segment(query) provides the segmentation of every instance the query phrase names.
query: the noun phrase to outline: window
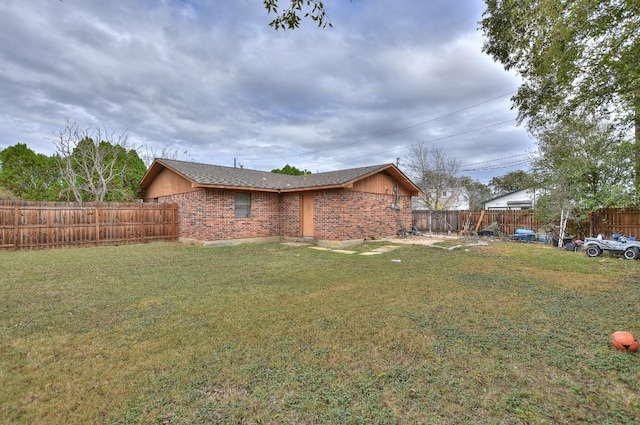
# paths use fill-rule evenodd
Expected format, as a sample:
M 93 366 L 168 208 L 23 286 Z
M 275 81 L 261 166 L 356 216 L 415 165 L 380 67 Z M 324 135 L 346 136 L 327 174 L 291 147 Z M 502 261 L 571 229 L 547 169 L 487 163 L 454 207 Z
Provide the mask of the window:
M 250 217 L 251 202 L 251 198 L 250 193 L 235 193 L 235 218 L 246 218 Z

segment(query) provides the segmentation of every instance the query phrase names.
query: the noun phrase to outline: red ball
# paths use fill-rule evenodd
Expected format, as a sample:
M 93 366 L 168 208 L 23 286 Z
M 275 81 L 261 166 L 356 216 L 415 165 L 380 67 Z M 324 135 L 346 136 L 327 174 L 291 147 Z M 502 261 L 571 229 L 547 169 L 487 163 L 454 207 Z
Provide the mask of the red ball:
M 611 343 L 617 350 L 636 352 L 640 347 L 640 343 L 636 337 L 632 333 L 625 331 L 617 331 L 612 334 L 611 339 Z

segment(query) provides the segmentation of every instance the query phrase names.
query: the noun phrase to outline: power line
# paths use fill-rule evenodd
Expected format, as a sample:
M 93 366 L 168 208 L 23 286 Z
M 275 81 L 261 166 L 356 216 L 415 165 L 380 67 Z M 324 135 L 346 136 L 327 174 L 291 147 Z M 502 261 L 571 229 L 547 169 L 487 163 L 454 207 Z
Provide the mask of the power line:
M 432 122 L 449 117 L 454 115 L 477 107 L 491 102 L 512 94 L 516 92 L 516 90 L 511 91 L 469 106 L 460 109 L 419 123 L 399 129 L 389 131 L 354 142 L 350 143 L 344 143 L 335 146 L 308 152 L 292 155 L 288 155 L 272 157 L 260 158 L 264 160 L 268 160 L 290 158 L 305 156 L 311 155 L 336 149 L 341 149 L 347 146 L 353 146 L 373 140 L 402 132 L 425 125 Z
M 524 156 L 529 154 L 526 153 L 522 153 L 524 154 L 519 154 L 503 157 L 498 158 L 479 162 L 468 164 L 463 167 L 467 167 L 479 165 L 492 162 L 500 161 L 505 159 L 509 159 Z
M 263 159 L 279 159 L 305 156 L 340 148 L 357 145 L 368 141 L 398 133 L 424 125 L 485 104 L 517 92 L 519 90 L 513 90 L 495 97 L 444 115 L 416 124 L 403 128 L 387 132 L 358 141 L 341 145 L 299 154 L 267 158 Z M 432 140 L 426 143 L 431 143 L 466 134 L 506 123 L 513 121 L 518 121 L 518 119 L 514 119 L 502 122 L 440 138 Z M 405 149 L 414 145 L 409 145 L 388 150 L 352 158 L 353 159 L 363 158 L 380 154 L 393 152 Z M 563 62 L 569 50 L 566 50 L 556 65 L 556 72 L 559 68 L 562 61 Z M 550 75 L 545 81 L 541 90 L 542 92 L 549 84 L 551 79 Z M 487 167 L 476 169 L 482 171 L 505 167 L 495 167 Z M 521 165 L 529 162 L 529 160 L 517 162 L 515 163 Z M 582 28 L 585 28 L 588 23 L 587 21 Z M 475 171 L 477 170 L 471 169 L 468 171 Z
M 509 123 L 516 121 L 516 118 L 503 121 L 472 129 L 430 140 L 424 143 L 428 144 L 468 134 L 479 131 Z M 351 159 L 359 159 L 382 154 L 394 152 L 410 148 L 417 144 L 411 144 L 390 149 L 382 151 L 378 151 L 370 154 L 351 157 Z M 309 167 L 320 165 L 335 164 L 340 163 L 340 161 L 336 161 L 334 162 L 325 162 L 318 164 L 311 164 Z
M 466 168 L 470 166 L 462 167 L 457 173 L 466 172 L 482 171 L 491 170 L 505 168 L 511 168 L 515 166 L 520 165 L 528 164 L 530 160 L 527 159 L 523 160 L 518 160 L 512 161 L 476 168 Z M 506 159 L 522 156 L 527 154 L 520 154 L 506 157 L 498 158 L 480 163 L 477 164 L 500 161 Z M 431 171 L 438 172 L 442 172 L 447 170 L 441 169 L 435 169 Z
M 528 164 L 530 160 L 521 160 L 517 161 L 513 161 L 505 163 L 493 165 L 494 166 L 489 166 L 478 168 L 463 169 L 461 172 L 472 172 L 487 171 L 505 168 L 515 167 L 513 166 Z
M 488 165 L 491 163 L 508 159 L 516 158 L 526 156 L 530 153 L 521 153 L 523 154 L 518 154 L 489 160 L 475 163 L 468 164 L 463 166 L 460 172 L 474 172 L 494 170 L 499 169 L 513 167 L 517 165 L 522 165 L 527 164 L 531 161 L 527 158 L 523 160 L 518 160 L 506 162 L 502 162 L 498 164 Z

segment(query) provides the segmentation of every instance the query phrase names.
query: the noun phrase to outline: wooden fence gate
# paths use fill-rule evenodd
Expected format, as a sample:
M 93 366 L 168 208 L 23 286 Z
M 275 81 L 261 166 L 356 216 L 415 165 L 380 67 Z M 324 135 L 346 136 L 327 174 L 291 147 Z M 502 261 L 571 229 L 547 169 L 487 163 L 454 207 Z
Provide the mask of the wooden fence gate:
M 39 249 L 80 246 L 142 243 L 163 240 L 176 240 L 178 236 L 178 204 L 148 203 L 75 203 L 8 201 L 0 201 L 0 249 Z

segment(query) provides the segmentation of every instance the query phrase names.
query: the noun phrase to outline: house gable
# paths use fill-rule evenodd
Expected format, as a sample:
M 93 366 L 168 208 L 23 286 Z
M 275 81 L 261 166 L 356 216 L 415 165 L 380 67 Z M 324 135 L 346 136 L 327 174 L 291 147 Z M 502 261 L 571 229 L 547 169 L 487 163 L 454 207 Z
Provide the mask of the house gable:
M 181 175 L 167 168 L 163 168 L 157 172 L 154 179 L 151 181 L 145 191 L 145 199 L 152 199 L 164 196 L 188 192 L 194 190 L 193 183 Z
M 400 195 L 409 195 L 411 192 L 405 185 L 399 184 L 398 179 L 387 172 L 380 172 L 354 182 L 351 187 L 354 191 L 382 194 L 392 194 L 397 193 Z

